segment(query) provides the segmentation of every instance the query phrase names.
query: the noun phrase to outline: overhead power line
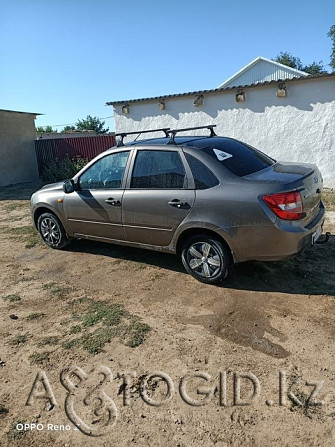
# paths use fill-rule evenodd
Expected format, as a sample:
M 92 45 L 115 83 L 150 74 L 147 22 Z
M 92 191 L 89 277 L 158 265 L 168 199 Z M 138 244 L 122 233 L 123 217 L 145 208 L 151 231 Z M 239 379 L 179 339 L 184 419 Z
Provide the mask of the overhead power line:
M 62 127 L 76 125 L 76 123 L 68 123 L 66 124 L 51 125 L 39 126 L 40 127 L 45 128 L 49 126 L 53 128 L 54 127 Z M 114 115 L 110 115 L 112 116 L 104 117 L 102 118 L 98 117 L 99 120 L 104 120 L 112 118 L 114 118 Z

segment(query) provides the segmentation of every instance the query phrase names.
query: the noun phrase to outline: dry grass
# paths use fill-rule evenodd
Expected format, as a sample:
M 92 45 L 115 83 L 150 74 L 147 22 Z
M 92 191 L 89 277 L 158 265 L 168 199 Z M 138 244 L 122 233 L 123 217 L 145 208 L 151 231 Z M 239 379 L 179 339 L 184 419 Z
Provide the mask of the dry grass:
M 322 196 L 322 200 L 325 206 L 326 210 L 331 211 L 335 211 L 335 191 L 327 189 L 323 191 Z

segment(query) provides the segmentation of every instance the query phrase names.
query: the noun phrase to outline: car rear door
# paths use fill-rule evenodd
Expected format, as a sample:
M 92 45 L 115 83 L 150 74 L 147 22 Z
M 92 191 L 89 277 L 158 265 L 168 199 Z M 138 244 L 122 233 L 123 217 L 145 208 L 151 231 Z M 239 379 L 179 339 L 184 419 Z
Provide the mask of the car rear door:
M 179 148 L 138 148 L 133 161 L 122 202 L 122 217 L 125 233 L 128 241 L 159 246 L 168 246 L 176 229 L 185 218 L 192 208 L 195 200 L 195 193 L 193 179 L 183 153 Z

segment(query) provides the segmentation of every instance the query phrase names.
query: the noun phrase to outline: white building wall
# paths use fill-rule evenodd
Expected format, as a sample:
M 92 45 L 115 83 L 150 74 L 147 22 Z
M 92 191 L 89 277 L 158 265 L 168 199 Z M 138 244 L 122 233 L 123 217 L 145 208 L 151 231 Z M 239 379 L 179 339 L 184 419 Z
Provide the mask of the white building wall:
M 335 188 L 335 78 L 323 78 L 287 82 L 288 97 L 280 98 L 276 97 L 277 85 L 245 88 L 246 101 L 241 103 L 235 101 L 236 90 L 206 94 L 203 107 L 193 107 L 194 95 L 166 99 L 166 110 L 161 111 L 158 107 L 158 100 L 149 100 L 129 103 L 130 112 L 128 116 L 122 114 L 122 105 L 115 106 L 115 132 L 124 132 L 166 127 L 179 128 L 212 124 L 218 125 L 215 130 L 218 135 L 233 137 L 253 145 L 278 160 L 305 162 L 317 164 L 323 175 L 325 186 Z M 142 138 L 163 135 L 163 133 L 146 135 Z M 192 133 L 200 134 L 200 130 Z

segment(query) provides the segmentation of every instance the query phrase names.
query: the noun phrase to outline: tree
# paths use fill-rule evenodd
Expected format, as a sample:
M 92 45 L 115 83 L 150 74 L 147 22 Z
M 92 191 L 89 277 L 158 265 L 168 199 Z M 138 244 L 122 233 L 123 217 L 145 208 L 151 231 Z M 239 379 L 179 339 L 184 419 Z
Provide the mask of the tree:
M 76 130 L 76 127 L 72 125 L 68 125 L 64 127 L 61 132 L 65 132 L 74 131 Z
M 322 61 L 318 61 L 320 62 L 318 63 L 314 62 L 308 65 L 304 66 L 302 71 L 304 71 L 312 75 L 323 74 L 327 73 L 327 71 L 326 71 Z
M 292 68 L 297 69 L 302 71 L 303 67 L 300 58 L 292 56 L 290 53 L 286 52 L 281 52 L 277 55 L 275 59 L 273 59 L 274 61 L 290 67 Z
M 58 132 L 52 128 L 53 127 L 49 125 L 47 126 L 40 126 L 36 127 L 36 132 L 39 133 L 54 133 Z
M 104 128 L 105 122 L 100 120 L 100 118 L 88 115 L 85 119 L 77 121 L 75 126 L 71 125 L 66 125 L 60 132 L 79 131 L 89 131 L 87 130 L 93 131 L 99 134 L 108 132 L 110 128 Z M 56 133 L 57 131 L 52 128 L 52 126 L 40 126 L 36 128 L 36 133 Z
M 76 123 L 76 129 L 79 130 L 85 131 L 86 130 L 91 130 L 96 132 L 97 133 L 105 133 L 109 131 L 109 128 L 104 128 L 105 122 L 106 121 L 102 121 L 97 117 L 93 117 L 89 115 L 85 118 L 87 119 L 79 120 Z
M 294 56 L 287 52 L 281 52 L 273 60 L 277 62 L 290 67 L 298 70 L 303 71 L 312 75 L 321 74 L 327 73 L 324 66 L 322 61 L 316 62 L 315 61 L 308 65 L 303 65 L 300 58 Z
M 327 35 L 327 36 L 331 38 L 332 42 L 332 50 L 330 56 L 330 66 L 335 72 L 335 25 L 332 25 Z

